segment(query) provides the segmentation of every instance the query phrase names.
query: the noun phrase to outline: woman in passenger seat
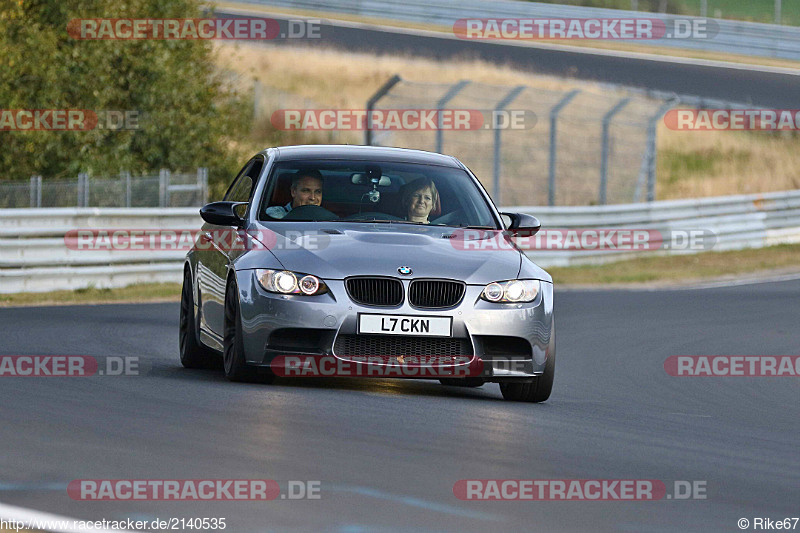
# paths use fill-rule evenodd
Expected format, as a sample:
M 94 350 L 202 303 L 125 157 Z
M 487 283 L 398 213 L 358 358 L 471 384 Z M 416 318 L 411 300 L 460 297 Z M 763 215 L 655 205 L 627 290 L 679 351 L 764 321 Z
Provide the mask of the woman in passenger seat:
M 429 216 L 431 212 L 438 203 L 438 191 L 433 181 L 429 178 L 423 178 L 415 181 L 407 185 L 407 190 L 403 192 L 402 199 L 402 203 L 406 213 L 405 219 L 409 221 L 422 223 L 426 224 L 430 224 Z

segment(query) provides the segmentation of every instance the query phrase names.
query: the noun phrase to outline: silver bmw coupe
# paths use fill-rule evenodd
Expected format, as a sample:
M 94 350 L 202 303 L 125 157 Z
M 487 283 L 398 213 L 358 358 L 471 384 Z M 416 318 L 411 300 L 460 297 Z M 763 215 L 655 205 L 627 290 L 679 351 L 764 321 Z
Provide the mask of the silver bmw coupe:
M 321 145 L 268 148 L 248 161 L 229 187 L 223 201 L 207 204 L 200 212 L 205 223 L 185 262 L 180 314 L 180 360 L 186 368 L 202 367 L 222 355 L 224 371 L 229 380 L 270 382 L 277 376 L 354 376 L 437 379 L 447 386 L 481 386 L 488 382 L 498 383 L 505 400 L 544 402 L 551 394 L 555 367 L 555 340 L 552 278 L 517 248 L 515 237 L 536 234 L 541 223 L 531 215 L 499 212 L 477 178 L 455 157 L 420 151 L 382 147 Z

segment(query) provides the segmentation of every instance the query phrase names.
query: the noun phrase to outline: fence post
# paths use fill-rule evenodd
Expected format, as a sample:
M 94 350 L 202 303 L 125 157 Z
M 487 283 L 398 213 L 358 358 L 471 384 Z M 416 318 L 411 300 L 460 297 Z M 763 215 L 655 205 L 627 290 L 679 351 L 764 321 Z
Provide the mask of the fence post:
M 401 81 L 401 77 L 398 75 L 394 75 L 369 98 L 366 105 L 366 109 L 367 115 L 366 120 L 365 141 L 365 145 L 370 146 L 372 142 L 372 126 L 371 113 L 376 103 L 388 93 L 397 83 Z
M 659 107 L 655 114 L 648 119 L 647 134 L 647 143 L 645 153 L 643 156 L 639 175 L 634 194 L 634 202 L 641 202 L 641 196 L 645 181 L 647 182 L 647 202 L 655 201 L 656 172 L 657 152 L 657 123 L 666 112 L 679 102 L 679 98 L 674 96 Z
M 166 169 L 160 169 L 159 174 L 159 207 L 169 207 L 169 191 L 170 171 Z
M 254 78 L 253 97 L 253 118 L 254 122 L 258 120 L 259 115 L 260 89 L 260 81 Z
M 496 205 L 501 206 L 501 201 L 500 172 L 501 160 L 500 162 L 501 152 L 501 130 L 496 124 L 492 124 L 494 131 L 494 151 L 493 172 L 494 176 L 493 189 L 493 198 Z M 495 112 L 501 111 L 513 101 L 527 86 L 520 85 L 514 88 L 499 102 L 495 108 Z M 494 113 L 490 119 L 491 121 L 494 117 Z
M 208 169 L 200 166 L 197 170 L 197 185 L 199 194 L 200 206 L 207 204 L 207 194 L 208 184 L 207 175 Z
M 128 171 L 121 171 L 120 176 L 125 193 L 125 207 L 130 208 L 132 199 L 132 194 L 131 173 Z
M 78 178 L 78 207 L 88 207 L 90 195 L 89 192 L 88 173 L 79 173 Z
M 77 188 L 77 207 L 81 207 L 82 205 L 82 201 L 83 195 L 82 191 L 83 185 L 82 178 L 82 174 L 79 173 L 78 176 L 77 185 L 76 190 Z
M 548 206 L 555 206 L 555 186 L 557 154 L 557 119 L 560 112 L 571 100 L 581 92 L 578 88 L 570 92 L 553 107 L 550 113 L 550 140 L 549 163 L 548 192 Z
M 436 107 L 437 113 L 436 147 L 436 153 L 442 153 L 443 147 L 443 120 L 441 112 L 452 98 L 453 98 L 465 87 L 471 82 L 468 80 L 462 80 L 451 87 L 437 103 Z
M 599 198 L 598 205 L 605 205 L 607 202 L 607 184 L 608 180 L 609 148 L 610 124 L 614 116 L 618 113 L 630 102 L 630 98 L 623 98 L 614 107 L 605 114 L 602 120 L 602 136 L 601 159 L 601 168 Z
M 30 200 L 29 204 L 31 208 L 41 208 L 42 204 L 42 175 L 35 175 L 30 178 Z

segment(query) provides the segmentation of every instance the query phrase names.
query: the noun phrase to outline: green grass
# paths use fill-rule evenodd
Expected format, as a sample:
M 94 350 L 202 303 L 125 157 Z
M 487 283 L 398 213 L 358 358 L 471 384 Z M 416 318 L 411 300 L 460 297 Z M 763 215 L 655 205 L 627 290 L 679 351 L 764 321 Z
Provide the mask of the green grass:
M 46 293 L 30 293 L 0 294 L 0 306 L 27 306 L 83 304 L 129 302 L 179 301 L 181 288 L 179 283 L 166 283 L 162 284 L 137 284 L 122 288 L 107 289 L 91 288 L 86 288 L 69 291 L 57 291 Z
M 686 152 L 670 149 L 663 149 L 658 153 L 659 175 L 659 182 L 668 185 L 673 185 L 679 181 L 693 178 L 695 175 L 711 173 L 718 164 L 725 162 L 734 162 L 740 165 L 745 165 L 753 158 L 751 153 L 740 149 L 730 148 L 712 147 L 699 149 L 692 152 Z
M 718 9 L 722 18 L 774 23 L 774 10 L 775 0 L 707 0 L 708 7 L 707 16 L 715 17 Z M 631 0 L 534 0 L 540 2 L 591 7 L 598 7 L 631 10 Z M 668 0 L 666 12 L 672 14 L 700 16 L 701 0 Z M 796 0 L 782 0 L 782 23 L 790 25 L 800 25 L 800 2 Z M 660 0 L 639 0 L 639 10 L 655 12 L 660 10 Z
M 774 22 L 774 0 L 708 0 L 708 16 L 715 16 L 715 10 L 720 9 L 723 18 L 730 18 L 760 22 Z M 800 3 L 796 0 L 782 0 L 782 23 L 790 25 L 800 25 Z M 699 0 L 683 0 L 690 5 L 695 4 L 699 5 Z M 699 15 L 699 6 L 694 9 Z
M 729 276 L 744 275 L 781 269 L 793 270 L 800 273 L 800 244 L 774 246 L 765 248 L 722 252 L 709 252 L 691 255 L 655 256 L 645 257 L 603 265 L 548 268 L 556 284 L 577 285 L 612 284 L 679 283 L 685 281 L 698 281 Z

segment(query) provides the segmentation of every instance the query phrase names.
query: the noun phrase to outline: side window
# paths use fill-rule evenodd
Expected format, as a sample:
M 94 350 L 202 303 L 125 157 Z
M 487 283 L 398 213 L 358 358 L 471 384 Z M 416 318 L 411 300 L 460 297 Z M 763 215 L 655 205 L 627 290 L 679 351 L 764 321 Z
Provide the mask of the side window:
M 224 197 L 224 201 L 240 201 L 233 198 L 240 196 L 237 192 L 242 186 L 243 177 L 245 178 L 253 163 L 252 159 L 244 166 L 228 189 Z
M 225 200 L 237 202 L 248 202 L 251 197 L 255 183 L 259 176 L 264 165 L 264 160 L 260 155 L 251 160 L 237 178 L 226 195 Z

